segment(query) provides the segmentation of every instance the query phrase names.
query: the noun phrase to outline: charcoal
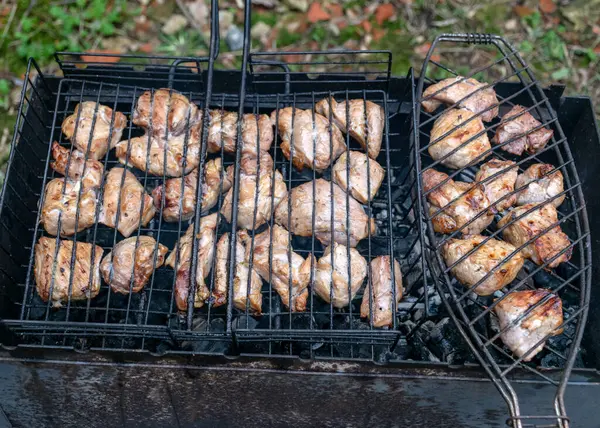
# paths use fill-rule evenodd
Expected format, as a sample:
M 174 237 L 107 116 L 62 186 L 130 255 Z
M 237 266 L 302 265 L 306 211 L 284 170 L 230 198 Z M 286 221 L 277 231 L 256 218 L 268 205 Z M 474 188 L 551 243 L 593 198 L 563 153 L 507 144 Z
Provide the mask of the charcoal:
M 259 322 L 254 318 L 247 315 L 243 314 L 238 316 L 232 320 L 232 330 L 235 331 L 240 329 L 249 330 L 253 330 L 258 326 Z
M 469 352 L 465 345 L 462 337 L 458 330 L 454 325 L 450 318 L 444 318 L 432 328 L 430 332 L 428 345 L 431 350 L 443 361 L 454 364 L 461 363 L 466 359 Z
M 408 359 L 408 356 L 410 351 L 407 339 L 405 337 L 401 337 L 398 341 L 396 345 L 393 349 L 393 359 L 391 356 L 389 361 L 394 360 L 404 360 Z

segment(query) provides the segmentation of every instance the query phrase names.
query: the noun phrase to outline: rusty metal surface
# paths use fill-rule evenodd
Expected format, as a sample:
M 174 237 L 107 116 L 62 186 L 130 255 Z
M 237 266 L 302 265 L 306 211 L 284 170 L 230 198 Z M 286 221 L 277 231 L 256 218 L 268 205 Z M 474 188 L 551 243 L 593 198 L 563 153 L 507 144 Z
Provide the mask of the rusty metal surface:
M 187 360 L 163 358 L 151 363 L 144 361 L 118 361 L 97 354 L 77 355 L 60 352 L 45 355 L 45 361 L 19 358 L 0 352 L 0 403 L 13 427 L 85 426 L 90 428 L 119 426 L 134 427 L 160 427 L 169 426 L 194 427 L 315 426 L 326 427 L 375 425 L 386 427 L 403 427 L 409 425 L 440 427 L 460 427 L 504 426 L 506 407 L 491 383 L 476 370 L 462 369 L 407 367 L 401 370 L 371 364 L 259 360 L 249 363 L 243 360 L 214 362 L 202 357 Z M 598 427 L 593 411 L 600 406 L 600 384 L 596 373 L 577 375 L 567 394 L 567 404 L 576 427 Z M 537 413 L 548 410 L 554 388 L 541 383 L 517 382 L 518 393 L 527 399 L 526 407 Z

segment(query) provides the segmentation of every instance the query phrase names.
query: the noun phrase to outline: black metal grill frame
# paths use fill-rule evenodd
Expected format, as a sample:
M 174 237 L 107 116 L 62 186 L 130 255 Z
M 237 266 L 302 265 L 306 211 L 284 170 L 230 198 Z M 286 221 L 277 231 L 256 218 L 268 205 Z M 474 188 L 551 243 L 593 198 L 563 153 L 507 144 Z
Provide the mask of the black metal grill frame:
M 510 423 L 514 426 L 530 426 L 531 422 L 540 424 L 551 420 L 560 426 L 569 426 L 563 399 L 565 387 L 576 358 L 585 325 L 590 295 L 591 273 L 591 251 L 589 227 L 581 186 L 566 139 L 552 106 L 526 64 L 515 49 L 501 37 L 485 34 L 444 34 L 435 39 L 426 57 L 418 84 L 414 118 L 416 147 L 415 158 L 419 170 L 420 211 L 421 217 L 427 226 L 429 242 L 427 247 L 434 280 L 444 298 L 447 307 L 474 353 L 507 402 L 511 414 Z M 491 304 L 475 295 L 471 291 L 491 275 L 491 272 L 468 290 L 449 276 L 450 269 L 477 250 L 479 245 L 450 266 L 445 265 L 440 250 L 442 245 L 483 214 L 483 211 L 458 230 L 447 236 L 435 234 L 431 219 L 444 210 L 427 213 L 427 192 L 423 191 L 422 172 L 438 165 L 442 159 L 433 162 L 425 150 L 437 141 L 430 141 L 428 127 L 441 113 L 428 114 L 420 108 L 425 84 L 430 82 L 431 69 L 427 66 L 437 67 L 450 76 L 459 76 L 456 72 L 432 57 L 443 44 L 452 46 L 461 45 L 492 45 L 497 51 L 497 60 L 464 76 L 468 78 L 478 73 L 488 72 L 498 64 L 507 64 L 511 73 L 506 77 L 489 83 L 484 87 L 496 86 L 500 105 L 514 105 L 511 100 L 524 105 L 542 124 L 536 128 L 551 127 L 555 133 L 548 145 L 536 155 L 518 157 L 517 164 L 521 173 L 523 163 L 553 163 L 558 166 L 552 171 L 559 169 L 564 176 L 565 190 L 541 205 L 545 205 L 565 193 L 567 198 L 559 210 L 559 220 L 508 256 L 511 257 L 527 245 L 556 226 L 571 226 L 567 233 L 572 244 L 542 266 L 529 267 L 526 277 L 517 279 L 504 295 Z M 576 292 L 579 307 L 571 313 L 565 312 L 565 321 L 561 327 L 575 321 L 577 325 L 567 355 L 562 355 L 548 344 L 544 348 L 564 360 L 564 370 L 560 379 L 551 378 L 533 366 L 522 361 L 536 346 L 519 358 L 513 357 L 499 342 L 500 333 L 509 327 L 494 334 L 480 325 L 496 304 L 512 291 L 536 286 L 530 281 L 537 281 L 534 275 L 542 272 L 549 263 L 569 249 L 575 249 L 574 257 L 560 273 L 550 272 L 558 284 L 544 287 L 564 297 L 567 286 Z M 546 416 L 522 416 L 517 395 L 512 387 L 508 376 L 517 367 L 528 371 L 557 387 L 554 408 L 556 415 Z M 472 168 L 484 158 L 485 152 L 466 167 L 451 172 L 448 179 L 434 187 L 431 191 L 460 174 L 473 178 Z M 518 78 L 520 89 L 505 96 L 500 95 L 502 83 L 512 77 Z M 514 325 L 549 299 L 544 298 L 530 308 L 510 325 Z M 496 236 L 509 225 L 487 233 L 486 241 Z M 499 145 L 494 145 L 490 151 L 502 161 L 506 158 L 498 152 Z M 489 181 L 513 167 L 508 167 L 484 180 Z M 481 307 L 476 313 L 468 311 L 467 304 Z M 498 122 L 493 125 L 488 124 L 482 134 L 497 127 Z M 517 218 L 521 218 L 535 209 L 531 209 Z M 517 188 L 505 198 L 521 190 Z M 502 144 L 510 143 L 516 137 Z

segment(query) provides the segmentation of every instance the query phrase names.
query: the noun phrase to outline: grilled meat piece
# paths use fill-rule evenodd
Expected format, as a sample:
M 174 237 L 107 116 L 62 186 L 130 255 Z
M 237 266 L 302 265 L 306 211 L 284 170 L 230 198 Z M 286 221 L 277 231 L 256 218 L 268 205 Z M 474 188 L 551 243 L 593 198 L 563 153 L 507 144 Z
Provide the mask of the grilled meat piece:
M 367 274 L 367 262 L 355 248 L 349 248 L 337 243 L 334 243 L 327 247 L 318 262 L 316 270 L 313 288 L 314 292 L 328 303 L 332 303 L 335 308 L 342 308 L 347 306 L 354 297 L 362 285 Z M 350 279 L 348 271 L 350 267 Z
M 277 224 L 254 237 L 254 252 L 250 254 L 251 244 L 251 237 L 244 230 L 239 233 L 247 249 L 246 260 L 248 264 L 251 254 L 253 258 L 253 267 L 264 280 L 271 283 L 273 287 L 279 295 L 284 305 L 292 311 L 300 312 L 305 310 L 308 296 L 308 284 L 310 280 L 311 268 L 314 258 L 312 254 L 306 259 L 293 251 L 288 232 Z
M 295 109 L 290 106 L 271 113 L 271 120 L 279 131 L 282 141 L 280 146 L 285 156 L 289 161 L 291 156 L 294 165 L 299 171 L 308 166 L 318 172 L 322 172 L 332 164 L 346 148 L 341 131 L 325 117 L 309 110 Z
M 517 205 L 533 204 L 542 203 L 563 192 L 564 188 L 563 181 L 563 176 L 559 169 L 553 172 L 555 167 L 549 164 L 533 164 L 524 173 L 519 175 L 516 181 L 516 188 L 526 187 L 518 193 L 517 200 Z M 566 198 L 564 194 L 549 202 L 556 208 L 560 206 Z
M 120 139 L 127 122 L 125 115 L 120 112 L 114 112 L 108 107 L 92 101 L 86 101 L 76 106 L 73 114 L 64 119 L 62 126 L 62 131 L 68 140 L 88 158 L 95 159 L 99 159 L 103 158 L 107 151 L 115 145 Z
M 569 238 L 558 225 L 541 235 L 543 231 L 558 221 L 557 209 L 549 204 L 541 206 L 532 212 L 517 220 L 518 217 L 536 206 L 536 204 L 528 204 L 516 208 L 503 217 L 498 223 L 498 228 L 508 225 L 503 231 L 503 238 L 517 248 L 533 239 L 526 247 L 521 250 L 524 257 L 529 258 L 536 264 L 541 265 L 548 263 L 546 267 L 549 269 L 557 267 L 561 263 L 566 262 L 571 258 L 572 250 Z M 564 253 L 551 262 L 549 261 L 566 248 L 570 248 Z
M 64 237 L 72 235 L 94 225 L 96 220 L 97 196 L 96 189 L 93 188 L 81 189 L 81 181 L 74 182 L 66 178 L 57 178 L 50 181 L 46 186 L 40 221 L 44 226 L 45 230 L 50 234 L 55 235 L 59 235 L 59 218 L 60 220 L 60 235 Z
M 391 262 L 390 256 L 379 256 L 371 261 L 371 276 L 370 281 L 365 289 L 361 305 L 361 317 L 366 318 L 370 318 L 370 302 L 374 310 L 371 323 L 375 327 L 393 326 L 394 292 L 396 304 L 402 299 L 403 291 L 402 278 L 400 266 L 398 262 L 394 259 L 394 278 L 392 279 Z M 392 281 L 395 283 L 395 292 L 392 286 Z
M 255 315 L 260 315 L 262 308 L 262 293 L 261 295 L 262 282 L 261 278 L 253 267 L 250 275 L 249 263 L 250 253 L 249 242 L 245 247 L 243 243 L 248 237 L 246 232 L 237 232 L 235 274 L 233 284 L 233 305 L 240 310 L 245 311 L 247 303 L 249 312 Z M 225 233 L 220 239 L 217 245 L 216 255 L 215 278 L 215 286 L 212 293 L 214 301 L 213 306 L 219 306 L 226 303 L 228 284 L 228 277 L 229 273 L 228 268 L 230 237 L 230 233 Z M 251 285 L 248 291 L 248 284 Z
M 366 155 L 360 152 L 350 150 L 349 155 L 345 151 L 338 159 L 332 169 L 332 180 L 340 186 L 344 191 L 348 191 L 350 195 L 360 202 L 366 204 L 375 197 L 384 178 L 385 172 L 383 168 L 378 162 L 372 159 L 368 159 Z M 347 171 L 349 169 L 349 182 Z
M 492 159 L 481 166 L 475 177 L 476 182 L 480 182 L 493 175 L 499 173 L 496 177 L 481 184 L 488 199 L 492 205 L 492 212 L 498 212 L 503 211 L 514 205 L 517 197 L 515 194 L 502 199 L 506 195 L 514 191 L 518 173 L 518 168 L 514 161 L 503 161 L 496 159 Z
M 165 221 L 170 222 L 174 222 L 188 220 L 194 215 L 196 204 L 197 187 L 198 177 L 198 169 L 194 169 L 190 174 L 180 178 L 173 178 L 166 180 L 164 184 L 155 188 L 152 193 L 156 210 L 161 210 L 163 194 L 165 199 L 164 206 L 162 210 L 162 214 Z M 226 192 L 231 187 L 231 183 L 227 177 L 222 171 L 222 162 L 221 157 L 207 161 L 204 167 L 204 178 L 202 186 L 202 195 L 201 212 L 206 213 L 217 204 L 219 196 L 222 192 Z M 223 180 L 221 183 L 221 174 L 223 174 Z
M 562 302 L 560 298 L 544 288 L 535 290 L 513 291 L 495 305 L 494 311 L 498 317 L 501 330 L 511 325 L 500 337 L 506 346 L 518 357 L 522 357 L 540 341 L 548 336 L 560 335 L 563 330 L 559 328 L 563 322 Z M 520 321 L 514 322 L 530 308 L 547 296 L 551 296 L 549 300 L 534 309 Z M 542 350 L 545 344 L 545 340 L 526 356 L 523 361 L 529 361 Z
M 105 256 L 100 265 L 100 270 L 104 280 L 111 288 L 114 292 L 124 294 L 129 294 L 131 286 L 131 292 L 136 293 L 142 290 L 147 283 L 154 270 L 163 264 L 168 248 L 161 244 L 156 242 L 152 237 L 146 236 L 141 236 L 137 237 L 131 237 L 117 243 L 111 252 Z
M 128 237 L 140 226 L 146 226 L 154 215 L 155 211 L 152 198 L 137 179 L 134 174 L 123 168 L 115 167 L 110 170 L 107 175 L 104 187 L 103 198 L 103 205 L 98 221 L 103 224 L 117 229 L 124 237 Z M 117 212 L 120 213 L 117 219 Z
M 430 145 L 427 150 L 433 159 L 450 168 L 457 169 L 463 168 L 475 161 L 479 162 L 491 154 L 482 155 L 492 149 L 483 124 L 480 118 L 473 118 L 474 113 L 463 109 L 448 109 L 435 120 L 430 136 Z M 443 159 L 446 155 L 450 156 Z
M 292 189 L 288 195 L 281 201 L 275 212 L 275 221 L 286 228 L 295 235 L 309 237 L 313 235 L 324 245 L 329 245 L 334 242 L 355 247 L 359 241 L 369 236 L 369 230 L 372 236 L 376 233 L 375 221 L 366 214 L 364 208 L 350 196 L 347 206 L 347 196 L 339 186 L 324 179 L 318 179 L 303 184 Z M 347 220 L 349 216 L 350 230 L 347 229 Z M 315 189 L 316 197 L 313 197 L 313 185 Z M 315 216 L 313 231 L 313 211 Z M 333 209 L 333 231 L 332 228 L 332 211 Z M 290 207 L 288 207 L 288 198 L 290 198 Z M 288 213 L 291 215 L 288 223 Z
M 212 110 L 210 113 L 210 124 L 207 142 L 208 146 L 207 149 L 209 153 L 220 153 L 222 148 L 225 153 L 233 154 L 236 152 L 238 115 L 234 112 L 223 112 L 219 110 Z M 265 114 L 256 115 L 254 114 L 244 114 L 242 125 L 242 154 L 251 154 L 255 155 L 259 152 L 269 150 L 274 139 L 273 128 L 269 116 Z
M 463 286 L 470 288 L 487 276 L 473 291 L 480 296 L 487 296 L 504 287 L 514 280 L 524 264 L 524 257 L 518 252 L 511 257 L 506 258 L 517 249 L 513 246 L 505 242 L 494 239 L 490 239 L 484 243 L 486 237 L 479 235 L 474 235 L 461 239 L 450 239 L 442 246 L 442 254 L 447 266 L 451 266 L 476 247 L 475 251 L 451 269 L 452 273 Z
M 103 251 L 101 247 L 86 243 L 76 242 L 73 250 L 73 242 L 69 240 L 60 240 L 58 251 L 56 255 L 56 238 L 41 237 L 35 246 L 35 255 L 34 274 L 37 292 L 44 302 L 52 301 L 53 307 L 61 307 L 63 302 L 68 301 L 70 295 L 70 301 L 91 299 L 98 295 L 100 288 L 100 276 L 99 267 Z M 71 262 L 75 250 L 75 259 L 73 265 Z
M 483 190 L 483 186 L 472 183 L 458 182 L 450 179 L 427 195 L 430 204 L 429 212 L 432 217 L 441 207 L 445 209 L 432 218 L 434 230 L 439 233 L 449 234 L 467 225 L 461 232 L 464 235 L 478 234 L 493 222 L 493 214 L 489 208 L 490 204 L 488 199 Z M 428 192 L 448 178 L 447 174 L 428 168 L 422 175 L 424 192 Z M 474 218 L 481 212 L 485 213 L 476 219 Z
M 476 114 L 482 112 L 480 116 L 481 120 L 488 122 L 498 115 L 499 109 L 498 107 L 499 103 L 495 92 L 492 87 L 481 89 L 487 84 L 481 83 L 474 79 L 457 76 L 458 77 L 445 79 L 435 84 L 433 84 L 424 90 L 422 105 L 425 111 L 430 113 L 434 111 L 443 103 L 448 105 L 452 105 L 458 102 L 458 107 L 468 110 Z
M 55 161 L 50 164 L 55 171 L 67 177 L 67 167 L 68 169 L 68 178 L 73 181 L 77 181 L 81 180 L 84 188 L 97 188 L 101 186 L 104 168 L 101 162 L 93 159 L 85 159 L 84 154 L 77 149 L 70 150 L 61 146 L 56 142 L 52 142 L 52 155 Z
M 515 105 L 509 112 L 504 115 L 500 124 L 497 128 L 496 133 L 492 140 L 494 144 L 500 145 L 514 139 L 515 140 L 500 147 L 501 149 L 515 155 L 522 155 L 525 150 L 532 155 L 544 148 L 552 137 L 554 131 L 543 127 L 532 132 L 533 129 L 538 127 L 542 124 L 530 114 L 523 106 Z
M 280 172 L 276 169 L 273 181 L 273 160 L 267 152 L 261 152 L 260 157 L 256 157 L 252 155 L 245 155 L 241 157 L 238 203 L 237 208 L 238 212 L 237 223 L 238 227 L 251 230 L 259 227 L 271 219 L 272 210 L 277 208 L 281 201 L 287 194 L 286 185 Z M 231 222 L 234 189 L 230 188 L 224 199 L 221 212 L 228 222 Z M 228 168 L 228 178 L 233 182 L 233 165 Z
M 143 136 L 121 141 L 116 146 L 116 155 L 120 163 L 131 166 L 157 176 L 178 177 L 188 173 L 198 166 L 200 159 L 200 140 L 201 124 L 197 124 L 188 131 L 176 136 L 156 137 L 147 134 Z
M 204 281 L 210 273 L 213 261 L 216 235 L 216 229 L 218 225 L 218 213 L 200 218 L 199 231 L 197 237 L 199 239 L 198 246 L 196 271 L 195 275 L 196 287 L 194 299 L 194 307 L 197 308 L 203 307 L 205 302 L 210 296 L 210 292 Z M 170 253 L 164 264 L 171 267 L 176 271 L 175 290 L 175 299 L 177 307 L 180 311 L 186 311 L 188 307 L 188 297 L 191 286 L 191 278 L 195 277 L 191 270 L 191 261 L 193 245 L 194 224 L 191 224 L 184 235 L 180 238 L 175 249 Z
M 202 121 L 202 111 L 198 110 L 197 106 L 189 101 L 184 95 L 168 89 L 163 88 L 153 91 L 146 91 L 138 99 L 132 118 L 133 123 L 144 128 L 152 135 L 156 137 L 174 136 L 185 134 L 186 129 L 198 124 Z
M 329 120 L 331 112 L 331 119 L 343 133 L 349 133 L 356 140 L 372 159 L 376 159 L 380 151 L 385 123 L 384 111 L 382 107 L 370 101 L 365 101 L 362 99 L 352 99 L 347 102 L 343 101 L 338 103 L 335 99 L 331 99 L 332 110 L 330 113 L 330 99 L 326 98 L 315 104 L 315 111 Z M 365 120 L 365 107 L 366 109 L 366 123 Z M 346 122 L 349 117 L 349 124 Z

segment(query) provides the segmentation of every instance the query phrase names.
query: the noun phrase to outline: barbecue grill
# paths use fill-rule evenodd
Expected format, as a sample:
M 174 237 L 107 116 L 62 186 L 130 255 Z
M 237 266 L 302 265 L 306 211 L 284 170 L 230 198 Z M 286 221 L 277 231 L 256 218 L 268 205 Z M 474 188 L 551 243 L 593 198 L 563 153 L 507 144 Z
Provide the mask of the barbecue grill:
M 243 62 L 241 70 L 214 70 L 219 48 L 217 1 L 213 1 L 210 56 L 193 58 L 122 55 L 114 65 L 105 60 L 113 55 L 93 55 L 94 61 L 80 61 L 78 53 L 56 53 L 63 77 L 43 75 L 33 59 L 29 61 L 0 210 L 1 237 L 0 280 L 0 371 L 1 411 L 13 425 L 39 425 L 38 400 L 48 424 L 86 420 L 99 426 L 88 410 L 100 397 L 107 409 L 117 405 L 122 411 L 102 413 L 102 425 L 139 425 L 191 424 L 256 425 L 266 419 L 273 425 L 301 422 L 306 425 L 352 425 L 367 421 L 391 425 L 401 418 L 407 423 L 441 426 L 511 425 L 516 426 L 596 426 L 593 414 L 599 377 L 594 328 L 583 334 L 589 307 L 592 326 L 598 322 L 591 285 L 597 264 L 593 264 L 595 223 L 587 223 L 597 209 L 589 183 L 597 168 L 586 153 L 596 151 L 599 138 L 589 98 L 564 96 L 558 85 L 542 90 L 518 53 L 502 37 L 486 35 L 445 35 L 435 39 L 418 77 L 411 68 L 403 78 L 391 76 L 392 55 L 387 51 L 249 52 L 250 2 L 246 2 Z M 311 110 L 322 99 L 375 101 L 385 114 L 382 149 L 377 161 L 386 169 L 379 193 L 364 204 L 366 216 L 378 226 L 356 248 L 367 261 L 384 254 L 400 262 L 405 295 L 398 304 L 393 297 L 391 326 L 381 328 L 359 315 L 363 289 L 346 309 L 338 309 L 310 293 L 305 312 L 294 312 L 280 299 L 271 281 L 262 287 L 262 314 L 257 317 L 249 307 L 217 306 L 211 301 L 198 310 L 193 306 L 196 283 L 191 280 L 187 311 L 178 311 L 174 301 L 175 271 L 164 267 L 156 269 L 142 292 L 120 295 L 103 283 L 97 297 L 79 301 L 69 299 L 59 310 L 37 296 L 33 271 L 34 245 L 42 235 L 52 237 L 39 225 L 45 185 L 57 175 L 50 167 L 52 141 L 68 146 L 61 133 L 61 123 L 82 101 L 94 101 L 131 117 L 140 94 L 164 88 L 183 94 L 204 112 L 197 188 L 201 189 L 204 166 L 210 157 L 207 144 L 210 110 L 260 114 L 288 107 Z M 466 73 L 494 86 L 503 107 L 521 103 L 554 131 L 554 137 L 543 152 L 520 159 L 520 169 L 538 160 L 554 164 L 564 175 L 567 200 L 560 209 L 559 223 L 570 237 L 573 256 L 568 265 L 552 271 L 529 263 L 510 289 L 546 287 L 562 297 L 566 316 L 563 335 L 550 338 L 544 350 L 531 363 L 511 355 L 499 340 L 500 332 L 491 321 L 494 302 L 471 293 L 451 278 L 439 251 L 446 238 L 433 232 L 421 174 L 435 164 L 426 154 L 434 116 L 420 110 L 424 87 L 434 80 L 460 74 L 435 59 L 434 52 L 446 43 L 469 52 L 492 52 L 489 66 Z M 331 179 L 330 171 L 298 170 L 283 154 L 278 131 L 270 153 L 289 190 L 321 177 Z M 190 222 L 165 222 L 158 213 L 148 225 L 138 227 L 132 237 L 151 236 L 172 250 Z M 65 240 L 94 243 L 109 251 L 121 238 L 114 229 L 98 224 Z M 233 170 L 233 207 L 239 202 L 242 121 L 237 122 L 237 152 L 216 154 Z M 289 234 L 288 252 L 321 258 L 326 247 L 313 236 L 301 237 Z M 228 272 L 230 297 L 235 270 L 236 233 L 230 233 Z M 131 168 L 148 191 L 168 180 Z M 237 210 L 233 210 L 231 222 L 220 221 L 215 240 L 237 228 Z M 191 222 L 196 237 L 204 222 L 198 202 Z M 129 120 L 122 139 L 130 140 L 144 133 Z M 452 172 L 451 176 L 473 182 L 474 166 Z M 102 160 L 105 170 L 120 165 L 110 150 Z M 263 229 L 250 230 L 250 270 L 256 237 Z M 191 271 L 195 271 L 199 240 L 193 239 Z M 346 151 L 360 148 L 345 129 Z M 242 389 L 239 402 L 246 406 L 232 406 L 231 392 Z M 48 384 L 65 387 L 64 395 L 48 391 Z M 225 197 L 222 193 L 212 213 L 220 211 Z M 509 406 L 505 412 L 492 385 Z M 214 267 L 206 283 L 214 289 Z M 210 398 L 198 403 L 198 390 Z M 149 408 L 157 409 L 152 418 L 145 414 Z M 373 298 L 366 299 L 373 315 Z M 84 405 L 69 406 L 71 398 Z

